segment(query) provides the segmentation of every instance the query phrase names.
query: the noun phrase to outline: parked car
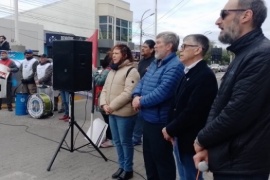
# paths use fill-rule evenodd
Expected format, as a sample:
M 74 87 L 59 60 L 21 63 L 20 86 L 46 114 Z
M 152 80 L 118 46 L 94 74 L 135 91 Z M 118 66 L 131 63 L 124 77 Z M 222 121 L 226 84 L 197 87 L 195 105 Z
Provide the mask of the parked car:
M 221 66 L 221 72 L 226 72 L 228 68 L 228 65 L 225 65 Z
M 219 64 L 211 64 L 210 67 L 214 72 L 214 73 L 221 72 L 221 68 Z

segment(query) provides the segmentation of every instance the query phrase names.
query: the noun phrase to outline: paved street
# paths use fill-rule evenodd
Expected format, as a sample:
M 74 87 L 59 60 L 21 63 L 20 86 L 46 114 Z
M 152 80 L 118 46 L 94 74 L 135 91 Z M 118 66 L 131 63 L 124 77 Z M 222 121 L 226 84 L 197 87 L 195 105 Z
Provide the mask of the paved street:
M 58 119 L 62 114 L 55 113 L 55 116 L 47 119 L 34 119 L 27 115 L 25 116 L 15 116 L 15 112 L 8 112 L 6 108 L 0 111 L 0 143 L 1 147 L 0 154 L 0 180 L 80 180 L 104 180 L 111 179 L 111 175 L 118 167 L 116 162 L 117 160 L 114 148 L 104 148 L 100 149 L 102 152 L 109 160 L 106 162 L 94 148 L 90 146 L 84 147 L 72 153 L 62 149 L 58 154 L 52 166 L 51 171 L 47 172 L 47 168 L 69 124 Z M 83 128 L 85 132 L 88 130 L 90 123 L 90 119 L 91 99 L 88 100 L 84 99 L 75 101 L 75 121 Z M 134 180 L 141 180 L 145 179 L 145 173 L 142 154 L 142 146 L 135 146 L 134 167 Z M 75 147 L 79 147 L 87 143 L 82 134 L 75 128 Z M 66 143 L 70 146 L 70 131 L 66 139 Z M 205 179 L 210 180 L 211 175 L 209 172 Z M 101 117 L 99 113 L 94 114 L 94 118 Z M 222 77 L 219 72 L 216 77 Z
M 28 116 L 15 116 L 13 112 L 8 112 L 6 108 L 0 111 L 0 134 L 1 138 L 0 142 L 1 146 L 0 155 L 0 161 L 1 165 L 0 172 L 0 180 L 61 180 L 65 179 L 70 180 L 100 180 L 111 179 L 111 175 L 118 167 L 115 161 L 117 160 L 114 148 L 100 149 L 109 160 L 106 162 L 93 147 L 88 146 L 72 153 L 62 149 L 58 154 L 50 172 L 46 170 L 60 141 L 63 136 L 65 131 L 68 127 L 68 123 L 58 120 L 59 115 L 57 112 L 54 117 L 47 119 L 34 119 Z M 78 124 L 83 128 L 85 132 L 88 130 L 90 123 L 90 116 L 91 100 L 80 100 L 75 102 L 75 118 Z M 145 176 L 143 163 L 141 146 L 137 146 L 135 151 L 134 166 L 135 173 L 134 180 L 141 180 Z M 75 134 L 76 138 L 75 143 L 75 147 L 79 147 L 87 143 L 81 133 L 77 134 L 78 130 L 75 127 Z M 66 139 L 66 143 L 70 145 L 70 132 Z M 100 116 L 98 113 L 95 117 Z M 85 109 L 87 110 L 85 114 Z

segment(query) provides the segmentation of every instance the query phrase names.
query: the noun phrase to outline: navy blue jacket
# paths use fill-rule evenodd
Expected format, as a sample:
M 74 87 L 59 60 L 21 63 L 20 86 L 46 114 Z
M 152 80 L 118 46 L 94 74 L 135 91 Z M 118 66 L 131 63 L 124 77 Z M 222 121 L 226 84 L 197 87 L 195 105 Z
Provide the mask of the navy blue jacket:
M 169 119 L 171 122 L 167 125 L 166 129 L 168 134 L 172 137 L 177 137 L 178 141 L 178 148 L 181 153 L 195 154 L 193 144 L 196 137 L 198 133 L 205 125 L 212 104 L 217 93 L 218 87 L 216 77 L 212 70 L 208 67 L 206 62 L 203 60 L 195 64 L 197 65 L 188 71 L 188 72 L 182 80 L 178 88 L 177 89 L 169 115 Z
M 171 53 L 164 59 L 160 63 L 160 60 L 154 60 L 150 65 L 147 71 L 144 76 L 141 80 L 137 85 L 133 92 L 132 96 L 142 96 L 140 101 L 141 107 L 141 114 L 145 120 L 151 123 L 167 123 L 168 118 L 168 114 L 173 96 L 177 86 L 177 82 L 181 79 L 184 74 L 183 70 L 183 66 L 176 54 L 177 53 Z
M 208 150 L 209 162 L 209 169 L 216 174 L 231 174 L 248 175 L 269 174 L 270 170 L 270 77 L 270 41 L 263 34 L 261 29 L 255 29 L 234 42 L 228 49 L 235 53 L 235 58 L 230 65 L 226 73 L 222 78 L 222 82 L 209 114 L 206 126 L 199 132 L 198 137 L 199 143 Z

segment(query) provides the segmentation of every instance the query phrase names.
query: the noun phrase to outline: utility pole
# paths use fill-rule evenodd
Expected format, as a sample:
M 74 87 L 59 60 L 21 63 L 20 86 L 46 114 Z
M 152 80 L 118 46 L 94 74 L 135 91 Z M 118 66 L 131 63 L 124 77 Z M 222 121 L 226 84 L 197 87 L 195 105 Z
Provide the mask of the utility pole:
M 16 45 L 19 45 L 20 44 L 19 35 L 18 20 L 18 0 L 13 0 L 14 4 L 14 29 L 15 35 L 14 40 Z
M 19 14 L 18 7 L 18 0 L 13 0 L 14 8 L 14 40 L 15 44 L 10 46 L 12 51 L 24 52 L 25 50 L 25 46 L 21 45 L 19 37 L 19 22 L 18 18 Z
M 117 3 L 114 3 L 113 7 L 114 5 L 114 18 L 113 22 L 114 20 L 113 25 L 113 33 L 114 31 L 113 36 L 114 34 L 113 40 L 113 44 L 115 47 L 116 43 L 116 5 L 115 4 Z
M 156 38 L 157 35 L 157 0 L 155 0 L 155 33 L 154 34 Z
M 151 16 L 155 14 L 156 13 L 153 13 L 148 16 L 144 18 L 143 18 L 146 13 L 147 12 L 151 10 L 149 9 L 147 10 L 143 13 L 143 14 L 141 18 L 140 25 L 140 58 L 141 60 L 141 55 L 142 43 L 143 29 L 143 20 L 144 20 Z

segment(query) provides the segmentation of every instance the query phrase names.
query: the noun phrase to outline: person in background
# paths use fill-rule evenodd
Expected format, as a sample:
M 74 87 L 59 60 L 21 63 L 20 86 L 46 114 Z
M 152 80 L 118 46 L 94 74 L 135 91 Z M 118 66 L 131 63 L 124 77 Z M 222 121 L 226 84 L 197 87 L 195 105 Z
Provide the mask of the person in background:
M 64 104 L 62 100 L 61 101 L 61 108 L 58 110 L 59 97 L 61 96 L 60 91 L 58 90 L 54 90 L 53 94 L 54 92 L 54 111 L 58 111 L 58 114 L 59 113 L 64 113 L 65 111 Z
M 110 52 L 109 54 L 108 52 L 103 61 L 101 61 L 102 70 L 100 71 L 96 71 L 94 75 L 95 84 L 96 92 L 95 97 L 96 103 L 95 101 L 96 106 L 100 106 L 97 104 L 99 104 L 98 99 L 99 101 L 100 94 L 105 83 L 107 77 L 110 70 L 110 68 L 109 66 L 111 61 Z M 108 125 L 108 127 L 106 131 L 106 137 L 105 141 L 101 144 L 101 147 L 105 148 L 114 146 L 113 145 L 112 140 L 112 136 L 110 127 L 109 122 L 109 115 L 107 114 L 102 110 L 100 112 L 104 120 Z
M 111 70 L 108 75 L 100 96 L 100 106 L 104 109 L 105 113 L 109 115 L 109 121 L 114 145 L 115 145 L 118 157 L 118 161 L 119 169 L 112 175 L 112 179 L 125 180 L 129 179 L 133 177 L 133 161 L 134 149 L 132 141 L 132 136 L 135 124 L 137 117 L 137 112 L 132 108 L 131 101 L 131 95 L 132 91 L 138 82 L 140 78 L 139 74 L 136 68 L 133 67 L 134 60 L 131 51 L 127 45 L 121 44 L 117 44 L 112 49 L 112 62 L 110 65 Z
M 62 121 L 68 122 L 70 118 L 69 113 L 69 102 L 70 98 L 69 100 L 70 95 L 69 97 L 69 92 L 65 91 L 60 91 L 61 98 L 62 102 L 64 105 L 64 115 L 58 119 L 60 120 L 64 120 Z
M 37 92 L 36 84 L 35 83 L 34 76 L 36 72 L 36 68 L 39 63 L 33 56 L 33 51 L 29 49 L 25 51 L 25 58 L 22 63 L 20 67 L 20 71 L 22 75 L 22 77 L 21 81 L 23 85 L 22 90 L 23 93 L 26 93 L 33 94 Z
M 6 41 L 6 37 L 2 35 L 0 37 L 0 50 L 4 50 L 9 51 L 10 50 L 10 46 L 8 41 Z
M 199 131 L 204 127 L 212 104 L 217 92 L 218 88 L 216 77 L 212 70 L 207 65 L 206 61 L 202 60 L 209 47 L 209 41 L 206 36 L 199 34 L 192 34 L 187 36 L 183 39 L 183 43 L 180 50 L 180 59 L 186 68 L 184 70 L 185 76 L 179 83 L 169 115 L 169 121 L 170 121 L 162 131 L 164 138 L 170 142 L 177 138 L 178 151 L 176 157 L 178 155 L 180 162 L 178 165 L 178 172 L 181 180 L 187 180 L 196 179 L 197 171 L 193 159 L 195 152 L 193 146 L 194 139 Z M 202 179 L 201 173 L 198 179 Z
M 8 52 L 4 50 L 2 51 L 1 52 L 1 57 L 0 64 L 7 66 L 10 73 L 7 79 L 7 96 L 6 101 L 7 99 L 7 105 L 8 111 L 13 111 L 12 104 L 12 73 L 14 73 L 18 71 L 19 69 L 16 65 L 8 56 Z M 2 108 L 2 98 L 0 98 L 0 111 Z
M 142 79 L 147 70 L 147 69 L 152 62 L 154 61 L 155 57 L 155 53 L 154 49 L 155 43 L 153 40 L 146 40 L 142 46 L 141 52 L 143 57 L 140 61 L 138 65 L 138 71 L 140 75 L 141 80 Z M 133 144 L 134 146 L 139 145 L 142 143 L 143 123 L 143 119 L 140 114 L 140 111 L 138 114 L 138 118 L 137 118 L 133 134 Z
M 52 86 L 52 75 L 53 71 L 52 64 L 47 58 L 47 56 L 46 54 L 42 54 L 41 56 L 40 54 L 39 65 L 37 65 L 37 69 L 34 77 L 36 85 L 43 85 Z
M 171 142 L 166 141 L 163 137 L 162 130 L 168 123 L 168 115 L 171 103 L 174 97 L 173 96 L 176 89 L 177 82 L 184 76 L 183 67 L 176 53 L 179 43 L 179 36 L 172 32 L 162 32 L 156 36 L 155 53 L 155 59 L 147 69 L 147 71 L 134 90 L 132 94 L 133 99 L 132 104 L 135 110 L 140 110 L 141 116 L 144 120 L 143 129 L 143 153 L 147 178 L 149 180 L 175 180 L 176 176 L 176 171 L 175 162 L 173 154 L 173 146 Z
M 267 16 L 267 8 L 264 0 L 229 0 L 221 11 L 220 16 L 215 23 L 221 30 L 219 35 L 219 39 L 222 43 L 231 45 L 226 49 L 236 54 L 222 80 L 218 93 L 211 108 L 206 125 L 198 134 L 194 143 L 194 147 L 197 154 L 193 157 L 197 168 L 200 161 L 205 161 L 209 163 L 209 169 L 213 174 L 215 180 L 268 180 L 270 171 L 270 86 L 270 80 L 269 76 L 270 68 L 270 40 L 264 36 L 261 27 Z

